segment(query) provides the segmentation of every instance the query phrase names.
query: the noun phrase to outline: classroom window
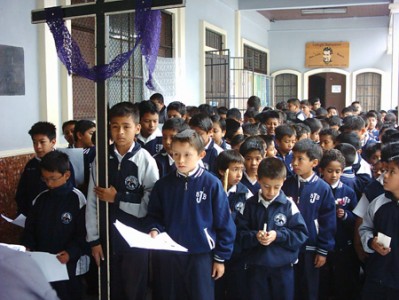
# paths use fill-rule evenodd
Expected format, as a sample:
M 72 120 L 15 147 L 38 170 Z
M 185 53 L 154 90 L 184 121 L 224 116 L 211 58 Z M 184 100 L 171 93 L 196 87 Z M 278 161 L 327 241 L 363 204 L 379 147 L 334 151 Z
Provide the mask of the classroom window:
M 298 93 L 298 76 L 294 74 L 290 74 L 286 73 L 288 74 L 280 74 L 275 77 L 274 82 L 274 97 L 275 103 L 282 102 L 280 101 L 285 101 L 291 98 L 296 98 Z
M 267 74 L 267 53 L 249 46 L 245 45 L 244 46 L 244 69 L 250 70 L 256 72 L 256 73 Z
M 356 100 L 360 102 L 362 106 L 363 111 L 375 110 L 379 110 L 381 106 L 381 74 L 376 73 L 372 72 L 367 72 L 356 75 Z

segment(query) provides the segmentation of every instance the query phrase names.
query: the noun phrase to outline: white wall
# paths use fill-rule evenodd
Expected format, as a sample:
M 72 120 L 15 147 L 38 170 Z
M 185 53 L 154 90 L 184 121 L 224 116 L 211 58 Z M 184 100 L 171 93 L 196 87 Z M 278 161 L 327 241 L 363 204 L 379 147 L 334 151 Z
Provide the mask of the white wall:
M 265 18 L 261 15 L 255 11 L 241 11 L 241 37 L 252 42 L 256 43 L 260 46 L 265 48 L 269 48 L 269 36 L 270 22 Z
M 31 141 L 28 132 L 32 124 L 40 120 L 39 88 L 38 53 L 38 30 L 37 25 L 32 25 L 30 16 L 31 10 L 36 8 L 34 0 L 2 0 L 0 12 L 0 44 L 5 45 L 20 47 L 24 48 L 25 95 L 19 96 L 0 96 L 0 126 L 1 130 L 0 147 L 0 153 L 10 150 L 29 148 L 32 149 Z
M 271 72 L 283 69 L 293 69 L 303 72 L 310 70 L 305 67 L 305 44 L 308 42 L 324 42 L 347 41 L 350 43 L 350 58 L 349 67 L 345 70 L 351 72 L 364 68 L 377 68 L 390 73 L 391 69 L 391 56 L 387 54 L 388 21 L 388 17 L 376 17 L 372 18 L 361 18 L 318 20 L 296 21 L 277 21 L 271 24 L 271 29 L 269 33 L 269 40 L 271 60 Z

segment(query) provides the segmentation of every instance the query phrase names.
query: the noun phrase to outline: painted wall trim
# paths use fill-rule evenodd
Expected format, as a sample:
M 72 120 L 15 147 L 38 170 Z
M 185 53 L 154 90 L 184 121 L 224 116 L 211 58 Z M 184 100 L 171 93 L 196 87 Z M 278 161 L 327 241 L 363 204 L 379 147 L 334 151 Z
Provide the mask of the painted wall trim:
M 297 86 L 297 96 L 299 99 L 303 99 L 303 83 L 302 85 L 303 80 L 303 76 L 301 72 L 295 70 L 289 69 L 282 69 L 284 70 L 279 70 L 272 73 L 271 76 L 274 78 L 279 75 L 284 74 L 292 74 L 297 76 L 298 77 Z M 274 100 L 275 90 L 275 86 L 273 83 L 273 102 Z

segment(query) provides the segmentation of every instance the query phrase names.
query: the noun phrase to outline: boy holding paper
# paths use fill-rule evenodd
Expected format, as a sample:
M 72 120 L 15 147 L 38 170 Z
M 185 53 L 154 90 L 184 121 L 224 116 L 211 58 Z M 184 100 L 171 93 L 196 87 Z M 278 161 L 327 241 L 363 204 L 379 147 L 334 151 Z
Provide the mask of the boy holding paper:
M 158 299 L 210 299 L 214 299 L 214 281 L 222 276 L 224 272 L 224 261 L 231 257 L 235 235 L 235 226 L 230 214 L 227 196 L 220 181 L 198 164 L 205 154 L 204 142 L 200 135 L 191 129 L 187 129 L 173 136 L 172 143 L 172 154 L 177 170 L 168 174 L 156 182 L 151 193 L 148 209 L 149 227 L 151 236 L 155 237 L 161 232 L 167 232 L 174 241 L 188 249 L 188 253 L 172 252 L 163 252 L 157 259 L 159 270 L 159 282 L 154 283 L 159 291 Z
M 367 262 L 366 271 L 366 278 L 363 289 L 363 299 L 399 299 L 399 259 L 399 199 L 399 155 L 394 155 L 389 161 L 383 184 L 385 193 L 379 196 L 372 201 L 368 207 L 367 213 L 364 215 L 363 222 L 359 229 L 362 244 L 365 251 L 370 254 Z
M 279 158 L 272 158 L 263 159 L 258 168 L 258 179 L 261 189 L 256 195 L 247 200 L 243 215 L 237 214 L 237 242 L 244 251 L 248 251 L 247 255 L 249 290 L 250 299 L 294 299 L 294 277 L 293 264 L 297 261 L 300 248 L 308 238 L 308 232 L 305 222 L 296 205 L 290 198 L 286 197 L 281 189 L 285 180 L 287 171 L 285 165 Z

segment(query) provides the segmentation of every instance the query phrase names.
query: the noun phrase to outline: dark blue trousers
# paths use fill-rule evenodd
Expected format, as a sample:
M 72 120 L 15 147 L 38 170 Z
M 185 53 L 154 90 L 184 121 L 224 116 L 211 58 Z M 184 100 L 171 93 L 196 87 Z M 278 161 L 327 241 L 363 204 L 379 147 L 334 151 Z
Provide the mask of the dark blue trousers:
M 248 266 L 249 295 L 247 295 L 247 299 L 278 300 L 292 300 L 294 296 L 294 272 L 292 265 L 276 268 L 271 268 L 260 266 Z
M 295 300 L 318 300 L 319 280 L 319 269 L 314 267 L 314 261 L 316 252 L 312 251 L 306 251 L 301 253 L 300 252 L 298 264 L 294 265 L 295 281 Z
M 213 261 L 211 253 L 199 254 L 173 253 L 165 251 L 163 254 L 158 257 L 160 277 L 163 281 L 159 282 L 160 286 L 159 300 L 214 300 L 214 280 L 212 277 L 212 271 Z
M 111 279 L 110 283 L 111 289 L 111 300 L 145 300 L 146 298 L 148 277 L 149 259 L 149 250 L 143 249 L 131 248 L 129 251 L 121 254 L 115 254 L 111 256 Z
M 380 283 L 376 281 L 371 280 L 366 278 L 363 289 L 362 296 L 362 300 L 395 300 L 399 299 L 399 287 L 395 289 L 385 286 Z

